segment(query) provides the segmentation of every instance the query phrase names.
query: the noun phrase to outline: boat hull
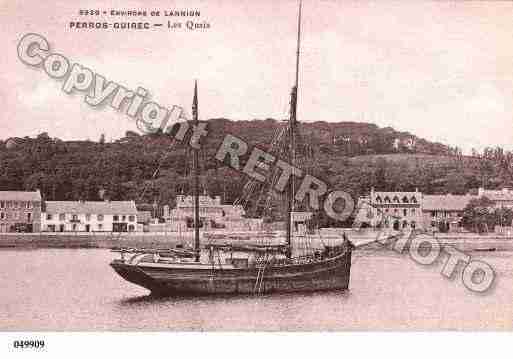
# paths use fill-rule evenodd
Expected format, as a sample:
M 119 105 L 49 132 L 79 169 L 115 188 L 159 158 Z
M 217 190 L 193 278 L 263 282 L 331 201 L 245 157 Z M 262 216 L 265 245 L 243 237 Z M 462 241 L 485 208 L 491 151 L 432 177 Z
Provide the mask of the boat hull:
M 347 289 L 349 285 L 351 261 L 351 248 L 347 247 L 344 252 L 331 258 L 307 263 L 272 266 L 263 269 L 259 268 L 215 268 L 204 265 L 196 267 L 179 266 L 173 267 L 156 265 L 149 263 L 131 264 L 120 261 L 115 261 L 110 264 L 116 272 L 126 280 L 150 290 L 153 295 L 163 296 L 235 294 L 251 294 L 282 293 L 304 291 L 315 291 L 341 289 Z

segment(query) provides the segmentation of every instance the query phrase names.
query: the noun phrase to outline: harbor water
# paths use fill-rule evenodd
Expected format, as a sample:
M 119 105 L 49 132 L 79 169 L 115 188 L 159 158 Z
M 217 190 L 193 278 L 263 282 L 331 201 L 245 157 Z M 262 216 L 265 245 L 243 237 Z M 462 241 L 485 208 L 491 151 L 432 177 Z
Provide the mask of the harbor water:
M 495 286 L 485 294 L 476 294 L 465 288 L 461 281 L 461 267 L 454 278 L 448 279 L 440 274 L 442 263 L 425 266 L 417 264 L 407 255 L 385 250 L 358 250 L 353 253 L 350 287 L 349 291 L 252 296 L 194 298 L 152 298 L 146 290 L 123 280 L 108 266 L 115 254 L 106 249 L 0 249 L 0 331 L 102 331 L 115 330 L 182 331 L 221 330 L 270 331 L 409 330 L 513 330 L 513 251 L 472 252 L 472 258 L 487 262 L 494 268 L 496 275 Z

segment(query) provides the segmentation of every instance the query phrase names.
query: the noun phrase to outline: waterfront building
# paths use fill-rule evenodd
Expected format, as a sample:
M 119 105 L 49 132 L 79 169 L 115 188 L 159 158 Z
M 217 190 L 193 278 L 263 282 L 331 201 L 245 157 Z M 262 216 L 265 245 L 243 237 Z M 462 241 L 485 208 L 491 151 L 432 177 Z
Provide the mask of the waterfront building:
M 137 210 L 134 201 L 45 201 L 45 210 L 41 216 L 42 230 L 50 232 L 134 232 L 142 230 L 142 225 L 137 223 Z
M 417 190 L 414 192 L 383 192 L 371 190 L 370 196 L 361 197 L 358 202 L 357 212 L 355 220 L 363 227 L 382 228 L 380 227 L 392 228 L 396 230 L 407 228 L 422 230 L 447 232 L 448 231 L 461 231 L 461 222 L 464 210 L 471 200 L 478 197 L 470 195 L 454 195 L 450 194 L 442 195 L 427 195 L 422 193 Z
M 364 227 L 369 226 L 375 228 L 385 227 L 397 230 L 405 228 L 419 229 L 423 226 L 421 204 L 422 206 L 422 193 L 417 190 L 413 192 L 390 192 L 376 191 L 372 188 L 369 196 L 361 197 L 358 202 L 358 210 L 356 218 Z
M 486 197 L 494 202 L 495 207 L 499 208 L 502 207 L 509 208 L 513 208 L 513 190 L 507 189 L 509 188 L 504 188 L 500 190 L 491 190 L 480 187 L 478 190 L 478 197 Z
M 142 211 L 138 210 L 137 218 L 137 222 L 141 224 L 149 224 L 152 219 L 152 215 L 151 211 Z
M 38 191 L 0 191 L 0 232 L 40 232 L 41 204 L 42 201 L 40 192 Z
M 237 230 L 242 231 L 261 230 L 262 226 L 262 219 L 252 218 L 246 218 L 244 208 L 240 205 L 236 205 L 222 204 L 220 196 L 212 197 L 203 194 L 199 199 L 200 227 L 205 230 Z M 192 231 L 194 227 L 194 200 L 193 196 L 180 195 L 176 197 L 176 207 L 172 209 L 164 211 L 164 215 L 167 231 Z
M 445 195 L 424 195 L 423 198 L 422 210 L 424 215 L 424 229 L 432 231 L 452 232 L 461 231 L 461 222 L 463 215 L 463 211 L 472 199 L 476 199 L 478 197 L 471 195 L 457 195 L 447 194 Z
M 148 232 L 149 230 L 149 225 L 152 220 L 152 212 L 150 211 L 144 211 L 138 210 L 137 218 L 137 222 L 141 227 L 142 225 L 142 231 L 144 232 Z

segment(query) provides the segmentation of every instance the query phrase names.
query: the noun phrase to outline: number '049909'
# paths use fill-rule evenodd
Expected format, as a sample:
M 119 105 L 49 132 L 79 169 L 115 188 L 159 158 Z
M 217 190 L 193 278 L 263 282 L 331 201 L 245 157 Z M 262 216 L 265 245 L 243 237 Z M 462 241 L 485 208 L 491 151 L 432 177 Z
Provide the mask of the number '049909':
M 13 343 L 13 347 L 16 349 L 42 349 L 46 346 L 44 340 L 15 340 Z

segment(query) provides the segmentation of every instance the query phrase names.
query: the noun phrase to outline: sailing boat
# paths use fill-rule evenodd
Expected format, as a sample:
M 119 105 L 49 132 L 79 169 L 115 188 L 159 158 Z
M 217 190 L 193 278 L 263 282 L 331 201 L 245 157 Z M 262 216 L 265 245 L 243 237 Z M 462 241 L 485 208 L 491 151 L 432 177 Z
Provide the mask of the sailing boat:
M 163 296 L 184 295 L 251 294 L 348 289 L 350 274 L 352 245 L 345 236 L 339 245 L 324 246 L 323 250 L 306 255 L 294 257 L 292 248 L 294 203 L 294 187 L 291 180 L 286 191 L 287 202 L 286 225 L 286 241 L 284 245 L 217 245 L 207 244 L 208 258 L 201 257 L 199 202 L 199 161 L 198 150 L 194 149 L 193 161 L 194 189 L 194 251 L 190 255 L 169 251 L 172 255 L 161 256 L 158 251 L 121 251 L 122 258 L 114 260 L 111 265 L 116 272 L 126 280 L 150 290 L 153 295 Z M 290 115 L 288 122 L 288 136 L 290 143 L 287 156 L 290 164 L 295 165 L 295 141 L 299 62 L 301 25 L 301 2 L 299 8 L 295 84 L 291 92 Z M 192 110 L 194 123 L 198 124 L 198 100 L 197 83 L 195 83 Z

